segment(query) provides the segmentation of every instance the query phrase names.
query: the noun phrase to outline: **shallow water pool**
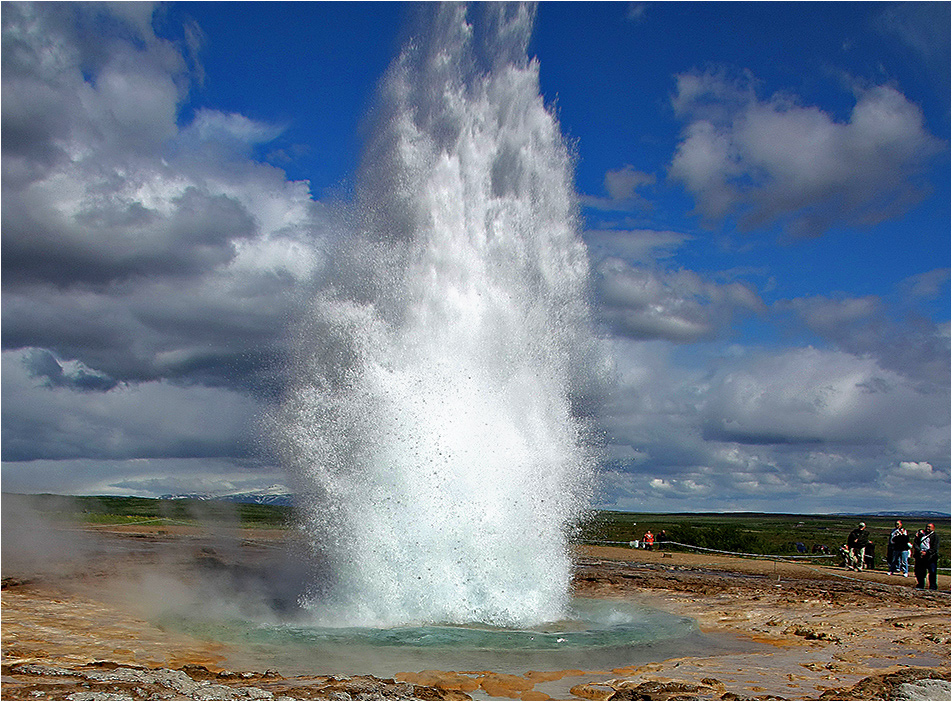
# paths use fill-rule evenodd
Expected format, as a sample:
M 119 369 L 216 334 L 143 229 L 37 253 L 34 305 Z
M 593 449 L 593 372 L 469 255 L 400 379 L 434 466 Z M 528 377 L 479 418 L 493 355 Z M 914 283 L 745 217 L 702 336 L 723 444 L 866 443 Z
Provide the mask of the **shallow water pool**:
M 192 618 L 164 619 L 163 624 L 192 635 L 226 644 L 226 665 L 238 670 L 276 669 L 283 675 L 329 674 L 350 675 L 365 673 L 389 678 L 400 672 L 428 670 L 461 671 L 486 671 L 521 674 L 529 670 L 567 670 L 604 671 L 677 656 L 711 654 L 737 647 L 735 642 L 702 634 L 694 620 L 626 601 L 575 598 L 569 619 L 528 629 L 512 629 L 483 626 L 421 625 L 381 629 L 317 627 L 299 623 L 270 624 L 236 619 L 217 621 Z

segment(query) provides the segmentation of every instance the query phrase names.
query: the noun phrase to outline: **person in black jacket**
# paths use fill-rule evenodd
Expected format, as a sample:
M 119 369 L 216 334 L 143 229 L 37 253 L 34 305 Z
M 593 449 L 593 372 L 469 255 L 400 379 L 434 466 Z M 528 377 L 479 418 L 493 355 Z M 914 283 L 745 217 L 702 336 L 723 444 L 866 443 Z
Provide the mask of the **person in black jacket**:
M 903 526 L 901 521 L 897 521 L 895 529 L 891 533 L 889 543 L 889 549 L 890 555 L 888 558 L 890 575 L 896 574 L 905 577 L 908 575 L 908 558 L 910 546 L 910 542 L 908 534 Z
M 916 589 L 924 589 L 926 577 L 928 573 L 929 588 L 937 591 L 938 538 L 933 524 L 929 524 L 926 529 L 917 533 L 914 542 L 913 550 L 915 561 L 914 570 L 917 583 Z
M 869 543 L 869 535 L 865 523 L 860 522 L 856 529 L 850 532 L 847 542 L 851 559 L 850 569 L 860 571 L 864 570 L 865 562 L 865 554 L 866 548 Z

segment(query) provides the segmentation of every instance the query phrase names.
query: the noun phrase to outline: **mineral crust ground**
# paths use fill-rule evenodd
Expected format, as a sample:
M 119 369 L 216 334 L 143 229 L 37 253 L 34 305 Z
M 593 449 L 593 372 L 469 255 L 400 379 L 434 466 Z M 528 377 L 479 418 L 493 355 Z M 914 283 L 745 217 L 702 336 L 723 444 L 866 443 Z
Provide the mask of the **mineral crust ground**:
M 229 644 L 192 637 L 158 624 L 143 602 L 156 592 L 128 585 L 145 582 L 137 573 L 199 565 L 221 577 L 237 578 L 279 551 L 288 532 L 281 530 L 237 530 L 212 538 L 200 529 L 127 526 L 72 531 L 93 556 L 39 564 L 3 563 L 1 679 L 2 699 L 450 699 L 683 699 L 776 699 L 799 700 L 950 699 L 950 579 L 941 575 L 938 592 L 915 590 L 914 579 L 891 576 L 882 571 L 850 572 L 838 567 L 705 555 L 590 546 L 577 546 L 575 586 L 578 596 L 626 600 L 696 619 L 703 632 L 745 643 L 741 653 L 671 658 L 602 670 L 528 670 L 523 672 L 418 670 L 401 671 L 388 678 L 315 669 L 305 676 L 273 669 L 234 670 Z

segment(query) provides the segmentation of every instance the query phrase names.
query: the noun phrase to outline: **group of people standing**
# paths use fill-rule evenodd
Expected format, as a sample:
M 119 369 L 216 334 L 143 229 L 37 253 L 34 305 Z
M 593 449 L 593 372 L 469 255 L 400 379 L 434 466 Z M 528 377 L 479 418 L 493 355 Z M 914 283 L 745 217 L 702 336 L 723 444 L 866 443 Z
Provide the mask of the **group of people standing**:
M 889 567 L 889 574 L 908 577 L 910 551 L 914 560 L 914 572 L 917 589 L 924 589 L 928 577 L 929 589 L 937 590 L 938 538 L 933 524 L 928 524 L 926 528 L 918 530 L 912 538 L 903 526 L 901 520 L 897 520 L 895 527 L 890 534 L 887 551 L 887 560 Z M 847 565 L 851 570 L 862 571 L 865 567 L 866 550 L 870 544 L 869 535 L 865 523 L 861 522 L 849 535 L 846 546 L 848 558 Z
M 668 539 L 665 530 L 661 530 L 656 538 L 649 528 L 645 533 L 641 542 L 642 547 L 647 550 L 652 550 L 656 541 L 659 547 L 659 550 L 663 550 L 663 544 L 668 541 Z

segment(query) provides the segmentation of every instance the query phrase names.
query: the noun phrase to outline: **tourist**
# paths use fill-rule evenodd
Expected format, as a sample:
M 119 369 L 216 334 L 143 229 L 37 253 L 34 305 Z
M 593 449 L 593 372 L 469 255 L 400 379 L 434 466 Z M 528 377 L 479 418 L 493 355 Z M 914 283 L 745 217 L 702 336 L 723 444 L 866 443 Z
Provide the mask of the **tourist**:
M 643 538 L 644 546 L 645 550 L 652 550 L 654 541 L 654 536 L 650 530 L 647 530 Z
M 850 552 L 850 569 L 858 571 L 863 571 L 865 567 L 865 552 L 869 542 L 869 535 L 865 523 L 861 522 L 848 536 L 847 545 Z
M 910 546 L 911 554 L 914 560 L 918 560 L 918 551 L 917 553 L 918 544 L 925 530 L 923 529 L 918 529 L 914 535 L 910 537 Z
M 929 589 L 937 590 L 938 537 L 935 532 L 933 524 L 928 524 L 927 528 L 918 532 L 913 545 L 915 562 L 914 571 L 917 583 L 916 589 L 924 589 L 926 577 L 928 573 Z
M 851 550 L 847 544 L 843 544 L 839 549 L 839 553 L 841 557 L 842 561 L 842 567 L 850 569 L 853 569 L 852 565 L 852 561 Z
M 892 540 L 892 533 L 887 540 L 887 546 L 886 559 L 887 565 L 889 569 L 889 575 L 894 575 L 894 562 L 895 558 L 893 545 Z
M 659 546 L 659 550 L 663 550 L 665 542 L 667 542 L 668 538 L 665 530 L 663 529 L 658 533 L 657 541 Z
M 904 577 L 908 577 L 908 559 L 910 544 L 909 537 L 907 531 L 903 528 L 901 520 L 897 520 L 895 529 L 891 533 L 888 546 L 888 554 L 887 559 L 889 563 L 889 574 L 901 575 Z

